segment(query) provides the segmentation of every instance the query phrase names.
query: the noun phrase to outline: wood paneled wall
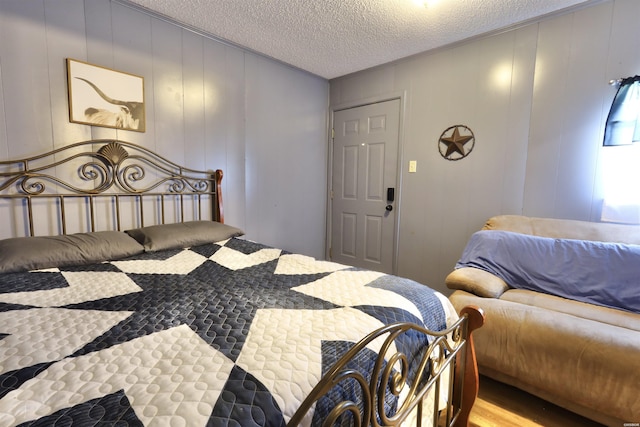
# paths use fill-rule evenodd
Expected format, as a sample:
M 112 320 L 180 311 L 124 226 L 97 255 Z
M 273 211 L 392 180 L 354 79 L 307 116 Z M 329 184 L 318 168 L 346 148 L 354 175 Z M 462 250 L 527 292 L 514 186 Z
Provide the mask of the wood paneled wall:
M 319 257 L 324 256 L 324 229 L 325 221 L 328 82 L 318 77 L 182 28 L 174 24 L 111 0 L 0 0 L 0 160 L 27 157 L 77 141 L 101 138 L 118 138 L 143 145 L 176 162 L 197 169 L 223 169 L 225 174 L 223 182 L 226 222 L 245 229 L 248 237 L 275 246 Z M 147 130 L 141 133 L 69 123 L 65 57 L 144 76 Z M 7 220 L 3 222 L 0 237 L 12 236 L 20 225 Z
M 144 145 L 193 168 L 221 168 L 225 170 L 224 189 L 227 222 L 244 228 L 249 238 L 317 257 L 324 255 L 327 166 L 327 106 L 355 104 L 403 93 L 401 168 L 397 273 L 445 291 L 443 283 L 471 234 L 490 216 L 505 213 L 592 220 L 599 218 L 602 189 L 601 165 L 603 124 L 615 91 L 606 83 L 611 79 L 640 73 L 640 2 L 633 0 L 610 0 L 522 27 L 344 77 L 331 82 L 182 28 L 111 0 L 0 0 L 0 160 L 22 157 L 90 138 L 119 138 Z M 139 133 L 73 124 L 68 121 L 65 58 L 69 57 L 144 76 L 147 107 L 147 132 Z M 462 161 L 450 162 L 440 158 L 436 140 L 444 129 L 457 123 L 472 127 L 477 139 L 473 154 Z M 1 212 L 0 238 L 12 234 L 16 225 Z M 418 160 L 417 173 L 407 174 L 408 160 Z
M 453 268 L 471 234 L 480 228 L 486 219 L 496 214 L 515 214 L 598 221 L 602 202 L 601 147 L 604 123 L 616 89 L 608 85 L 608 80 L 640 74 L 640 2 L 633 0 L 611 0 L 584 7 L 515 29 L 340 78 L 330 81 L 330 105 L 341 106 L 383 98 L 390 93 L 404 93 L 401 199 L 398 240 L 398 273 L 448 292 L 443 283 L 445 277 Z M 456 162 L 444 160 L 438 152 L 438 138 L 444 129 L 457 124 L 468 125 L 475 132 L 476 144 L 471 156 Z M 408 160 L 417 160 L 417 173 L 408 173 Z

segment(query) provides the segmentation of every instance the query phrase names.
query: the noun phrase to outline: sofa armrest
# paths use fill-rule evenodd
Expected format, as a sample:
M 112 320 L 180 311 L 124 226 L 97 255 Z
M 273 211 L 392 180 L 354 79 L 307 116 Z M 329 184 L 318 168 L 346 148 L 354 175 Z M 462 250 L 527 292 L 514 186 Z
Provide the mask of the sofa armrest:
M 490 298 L 499 298 L 510 287 L 502 279 L 490 273 L 483 270 L 471 267 L 464 267 L 455 270 L 446 277 L 445 282 L 448 288 L 462 290 L 472 293 L 478 296 Z

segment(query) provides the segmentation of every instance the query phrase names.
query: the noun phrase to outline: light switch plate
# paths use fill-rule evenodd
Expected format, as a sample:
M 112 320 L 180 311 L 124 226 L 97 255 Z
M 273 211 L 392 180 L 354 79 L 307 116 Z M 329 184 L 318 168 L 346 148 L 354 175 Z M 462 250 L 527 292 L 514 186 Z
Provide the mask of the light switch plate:
M 411 173 L 415 173 L 417 170 L 417 161 L 413 160 L 409 161 L 409 172 Z

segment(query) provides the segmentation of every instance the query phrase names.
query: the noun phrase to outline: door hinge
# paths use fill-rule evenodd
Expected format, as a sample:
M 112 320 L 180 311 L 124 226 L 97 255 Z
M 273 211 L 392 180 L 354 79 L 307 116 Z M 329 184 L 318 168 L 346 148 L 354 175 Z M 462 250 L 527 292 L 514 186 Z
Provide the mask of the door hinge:
M 332 248 L 329 248 L 329 258 L 331 261 L 332 257 Z
M 335 131 L 332 127 L 331 132 L 331 138 L 334 139 L 335 137 Z

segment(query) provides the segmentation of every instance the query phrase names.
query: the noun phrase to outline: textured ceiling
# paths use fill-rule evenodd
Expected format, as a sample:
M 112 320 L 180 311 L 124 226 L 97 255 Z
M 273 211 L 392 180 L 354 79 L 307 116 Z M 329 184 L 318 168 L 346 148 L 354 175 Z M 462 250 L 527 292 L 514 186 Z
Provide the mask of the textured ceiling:
M 142 8 L 207 34 L 270 57 L 328 79 L 348 74 L 480 35 L 500 30 L 549 14 L 595 1 L 591 0 L 438 0 L 432 5 L 419 0 L 117 0 Z

